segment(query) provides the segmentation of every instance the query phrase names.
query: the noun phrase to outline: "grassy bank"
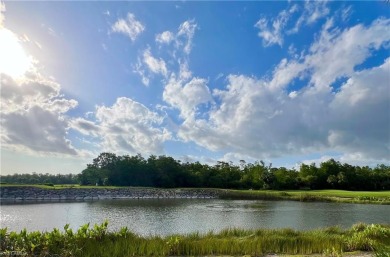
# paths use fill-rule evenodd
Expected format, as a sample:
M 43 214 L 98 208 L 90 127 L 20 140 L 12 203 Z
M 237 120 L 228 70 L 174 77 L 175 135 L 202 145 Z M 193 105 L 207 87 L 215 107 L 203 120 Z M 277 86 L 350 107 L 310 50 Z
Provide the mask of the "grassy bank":
M 386 204 L 390 204 L 390 191 L 356 191 L 334 190 L 290 190 L 286 191 L 266 190 L 222 190 L 223 192 L 221 195 L 222 198 L 233 199 L 247 199 L 270 200 L 284 200 L 307 201 L 341 202 L 346 203 L 363 203 Z
M 26 256 L 46 256 L 50 254 L 57 254 L 61 256 L 165 256 L 181 256 L 240 255 L 261 256 L 268 253 L 285 254 L 324 254 L 328 256 L 339 256 L 346 252 L 357 251 L 377 251 L 378 255 L 389 250 L 390 240 L 390 225 L 375 225 L 357 224 L 347 230 L 343 230 L 337 227 L 333 227 L 310 231 L 295 231 L 290 229 L 270 230 L 252 230 L 230 229 L 217 233 L 200 234 L 196 233 L 185 235 L 174 235 L 166 237 L 153 236 L 147 237 L 141 237 L 123 228 L 119 231 L 113 232 L 107 231 L 107 222 L 91 228 L 87 225 L 80 227 L 77 231 L 73 231 L 66 225 L 63 231 L 56 229 L 50 232 L 28 232 L 24 230 L 19 233 L 13 232 L 7 233 L 6 229 L 0 230 L 0 245 L 3 256 L 8 252 L 17 252 L 27 254 Z

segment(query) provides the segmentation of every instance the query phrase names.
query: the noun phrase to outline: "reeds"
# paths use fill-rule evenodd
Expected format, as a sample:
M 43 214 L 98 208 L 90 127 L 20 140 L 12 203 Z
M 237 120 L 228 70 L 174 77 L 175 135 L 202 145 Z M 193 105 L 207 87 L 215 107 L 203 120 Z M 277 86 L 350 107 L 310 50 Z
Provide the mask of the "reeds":
M 56 229 L 50 232 L 28 232 L 24 230 L 18 233 L 14 232 L 7 233 L 6 229 L 0 229 L 0 252 L 4 257 L 8 253 L 21 253 L 25 256 L 45 256 L 57 254 L 59 256 L 97 256 L 101 257 L 108 256 L 182 256 L 239 255 L 262 256 L 267 253 L 290 254 L 322 254 L 337 256 L 344 252 L 353 251 L 378 251 L 378 257 L 390 244 L 390 225 L 375 225 L 358 224 L 347 230 L 343 230 L 338 227 L 333 227 L 309 231 L 297 231 L 290 229 L 280 229 L 276 230 L 266 229 L 253 230 L 233 229 L 225 229 L 218 233 L 210 232 L 206 234 L 193 233 L 186 235 L 173 235 L 165 237 L 155 236 L 143 237 L 133 233 L 125 228 L 118 231 L 111 232 L 106 229 L 109 224 L 105 223 L 91 227 L 87 224 L 81 227 L 76 231 L 72 231 L 67 224 L 63 231 Z

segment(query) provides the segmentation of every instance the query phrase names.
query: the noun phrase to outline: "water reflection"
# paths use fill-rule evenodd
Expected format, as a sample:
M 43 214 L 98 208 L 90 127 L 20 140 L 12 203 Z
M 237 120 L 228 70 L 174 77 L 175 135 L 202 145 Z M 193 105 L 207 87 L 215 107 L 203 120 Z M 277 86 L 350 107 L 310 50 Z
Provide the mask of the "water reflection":
M 55 227 L 62 228 L 65 224 L 70 223 L 72 228 L 76 229 L 86 223 L 102 223 L 106 218 L 109 222 L 109 228 L 113 230 L 124 226 L 141 235 L 165 235 L 177 233 L 183 234 L 197 231 L 205 233 L 211 230 L 218 231 L 225 228 L 236 227 L 248 229 L 255 228 L 280 228 L 289 227 L 295 229 L 304 230 L 327 226 L 339 225 L 343 227 L 348 227 L 357 222 L 376 223 L 390 223 L 390 206 L 329 203 L 308 203 L 285 201 L 254 201 L 205 199 L 134 199 L 132 200 L 105 200 L 85 202 L 65 203 L 52 203 L 1 205 L 0 209 L 1 227 L 7 227 L 11 230 L 18 231 L 25 227 L 29 230 L 50 230 Z

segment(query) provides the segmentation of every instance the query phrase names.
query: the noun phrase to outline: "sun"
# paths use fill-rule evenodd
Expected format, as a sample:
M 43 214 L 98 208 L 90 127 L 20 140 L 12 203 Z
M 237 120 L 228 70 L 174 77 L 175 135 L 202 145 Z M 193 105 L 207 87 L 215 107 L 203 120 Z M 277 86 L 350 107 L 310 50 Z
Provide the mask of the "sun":
M 19 40 L 16 35 L 7 29 L 3 28 L 0 28 L 0 74 L 3 73 L 8 75 L 16 79 L 24 75 L 26 71 L 30 68 L 32 63 L 30 58 L 25 52 L 21 45 Z

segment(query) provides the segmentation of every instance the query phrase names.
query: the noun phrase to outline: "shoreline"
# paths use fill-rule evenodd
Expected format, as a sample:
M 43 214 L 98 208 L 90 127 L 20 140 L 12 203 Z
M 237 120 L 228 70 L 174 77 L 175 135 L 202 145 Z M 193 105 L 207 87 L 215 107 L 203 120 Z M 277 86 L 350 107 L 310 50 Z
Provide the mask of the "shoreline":
M 173 189 L 159 188 L 123 187 L 91 187 L 57 186 L 53 187 L 36 185 L 0 185 L 0 203 L 16 204 L 21 203 L 63 202 L 76 201 L 86 201 L 124 199 L 223 199 L 246 200 L 282 200 L 308 202 L 328 202 L 390 205 L 390 191 L 386 191 L 379 194 L 378 192 L 338 191 L 334 190 L 329 193 L 329 190 L 287 191 L 261 190 L 238 190 L 224 189 L 202 188 L 171 188 Z

